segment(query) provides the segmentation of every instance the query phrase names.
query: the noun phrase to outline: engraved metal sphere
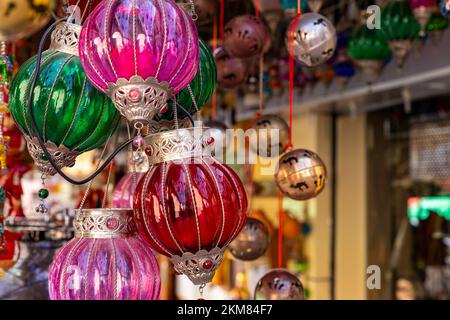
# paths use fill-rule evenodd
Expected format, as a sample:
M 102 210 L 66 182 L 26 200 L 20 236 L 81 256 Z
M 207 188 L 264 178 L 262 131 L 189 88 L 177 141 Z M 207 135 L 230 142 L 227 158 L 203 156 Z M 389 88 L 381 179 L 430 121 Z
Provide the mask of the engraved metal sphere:
M 242 230 L 236 238 L 236 239 L 231 242 L 228 248 L 230 252 L 236 259 L 246 261 L 256 260 L 257 259 L 264 255 L 268 248 L 270 241 L 268 228 L 262 222 L 257 219 L 250 217 L 248 217 L 244 226 Z
M 305 299 L 303 286 L 299 279 L 294 275 L 283 269 L 276 269 L 269 272 L 260 279 L 255 289 L 254 298 L 256 300 L 303 300 Z
M 246 81 L 248 74 L 249 67 L 249 63 L 244 59 L 234 57 L 226 50 L 222 47 L 217 49 L 215 53 L 214 52 L 217 68 L 217 78 L 219 85 L 226 89 L 230 89 L 235 88 L 241 85 Z
M 287 196 L 295 200 L 308 200 L 314 198 L 319 195 L 324 188 L 327 175 L 327 170 L 324 163 L 318 155 L 311 151 L 303 149 L 296 149 L 286 153 L 280 158 L 277 170 L 275 174 L 275 181 L 280 190 Z
M 198 18 L 195 23 L 200 26 L 208 24 L 212 22 L 217 11 L 218 4 L 216 0 L 195 0 L 194 2 L 196 14 L 197 14 Z
M 296 60 L 310 67 L 318 66 L 324 63 L 332 57 L 335 51 L 337 44 L 336 30 L 330 21 L 323 16 L 317 13 L 305 13 L 298 19 L 296 17 L 289 27 L 286 37 L 286 45 L 289 51 L 289 42 L 291 38 L 293 42 L 293 52 Z
M 278 156 L 285 152 L 290 142 L 289 131 L 289 127 L 285 120 L 279 116 L 275 115 L 265 115 L 256 120 L 252 127 L 256 131 L 252 133 L 256 135 L 250 145 L 252 151 L 263 157 L 271 157 Z
M 261 53 L 265 49 L 267 38 L 267 33 L 266 28 L 262 21 L 258 17 L 251 15 L 243 15 L 235 17 L 226 24 L 224 30 L 224 46 L 230 53 L 232 55 L 239 58 L 246 58 L 255 56 Z
M 26 37 L 32 34 L 44 26 L 48 22 L 52 12 L 56 6 L 56 0 L 16 0 L 12 1 L 2 0 L 0 3 L 0 41 L 11 41 Z

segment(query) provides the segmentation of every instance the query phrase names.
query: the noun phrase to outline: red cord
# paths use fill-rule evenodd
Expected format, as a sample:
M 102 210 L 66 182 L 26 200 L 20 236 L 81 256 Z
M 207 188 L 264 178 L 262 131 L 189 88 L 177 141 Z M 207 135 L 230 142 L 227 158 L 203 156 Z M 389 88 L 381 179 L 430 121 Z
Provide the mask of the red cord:
M 214 16 L 213 21 L 213 52 L 215 53 L 218 47 L 218 33 L 217 18 L 218 17 Z M 217 114 L 217 96 L 216 89 L 213 94 L 212 101 L 212 107 L 211 116 L 212 120 L 216 120 Z
M 223 46 L 224 34 L 224 25 L 225 13 L 225 9 L 224 0 L 220 0 L 220 37 L 221 43 Z
M 258 17 L 260 17 L 260 9 L 259 0 L 255 0 L 255 13 L 256 17 L 260 18 Z
M 278 268 L 282 268 L 283 266 L 283 195 L 280 191 L 278 197 L 278 217 L 279 221 L 278 232 Z

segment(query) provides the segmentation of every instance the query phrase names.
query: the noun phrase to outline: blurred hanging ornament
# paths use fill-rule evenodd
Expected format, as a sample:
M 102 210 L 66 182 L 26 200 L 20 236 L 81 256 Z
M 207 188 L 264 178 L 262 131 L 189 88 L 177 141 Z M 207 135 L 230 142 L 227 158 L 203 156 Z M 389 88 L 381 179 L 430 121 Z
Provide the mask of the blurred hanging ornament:
M 283 269 L 274 269 L 262 277 L 256 285 L 254 297 L 255 300 L 304 300 L 305 298 L 303 285 L 296 276 Z
M 435 45 L 437 45 L 441 40 L 443 36 L 446 29 L 448 29 L 449 25 L 449 19 L 437 12 L 432 15 L 432 16 L 429 21 L 426 29 L 430 37 L 431 42 Z
M 74 12 L 69 8 L 72 7 L 78 6 L 79 8 L 79 16 L 82 17 L 86 17 L 103 1 L 101 0 L 66 0 L 67 4 L 67 8 L 69 9 L 69 13 L 70 13 Z
M 119 123 L 120 117 L 108 98 L 92 86 L 86 77 L 77 54 L 77 41 L 81 27 L 75 24 L 63 23 L 57 26 L 52 36 L 51 48 L 43 53 L 42 58 L 41 69 L 34 92 L 33 108 L 40 136 L 59 168 L 73 166 L 78 155 L 84 152 L 100 147 L 115 130 Z M 11 84 L 9 108 L 12 116 L 25 136 L 29 152 L 41 172 L 46 175 L 53 176 L 56 172 L 41 149 L 36 137 L 32 134 L 30 113 L 28 106 L 28 97 L 37 60 L 36 55 L 23 65 Z
M 420 29 L 420 25 L 415 18 L 409 5 L 407 0 L 396 0 L 387 3 L 382 9 L 381 16 L 381 25 L 383 34 L 388 43 L 397 61 L 398 67 L 402 67 L 408 55 L 412 48 L 413 41 L 415 41 L 418 37 Z
M 189 113 L 194 114 L 198 111 L 197 108 L 200 108 L 206 104 L 212 96 L 215 90 L 217 82 L 217 67 L 213 55 L 206 42 L 200 39 L 199 43 L 200 51 L 200 64 L 196 75 L 189 85 L 179 92 L 174 99 L 177 103 L 186 109 Z M 155 122 L 159 122 L 161 120 L 174 120 L 174 115 L 173 102 L 169 102 L 169 107 L 166 112 L 162 113 L 155 118 Z M 177 111 L 180 118 L 184 118 L 187 116 Z
M 7 230 L 3 230 L 3 242 L 0 246 L 2 250 L 0 250 L 0 274 L 5 272 L 12 268 L 17 262 L 20 256 L 20 245 L 19 241 L 21 237 L 20 233 L 11 232 Z
M 198 70 L 199 60 L 199 45 L 196 27 L 190 17 L 172 0 L 161 1 L 155 0 L 107 0 L 99 4 L 86 20 L 83 26 L 80 38 L 80 58 L 87 75 L 93 85 L 110 96 L 116 107 L 125 118 L 140 128 L 166 107 L 166 103 L 172 94 L 176 94 L 190 83 Z
M 450 14 L 450 0 L 441 0 L 439 4 L 439 7 L 443 16 L 448 17 Z
M 160 282 L 159 267 L 155 256 L 145 243 L 137 236 L 131 210 L 115 209 L 85 209 L 77 211 L 74 223 L 75 238 L 62 247 L 55 256 L 49 272 L 49 292 L 51 300 L 159 300 Z
M 308 6 L 311 11 L 317 13 L 319 12 L 323 4 L 323 0 L 307 0 Z
M 218 7 L 218 1 L 216 0 L 193 0 L 194 5 L 194 9 L 196 18 L 195 21 L 197 25 L 202 26 L 212 23 L 215 15 L 216 15 Z M 191 2 L 188 0 L 181 0 L 185 2 Z
M 214 52 L 217 68 L 217 76 L 219 85 L 226 89 L 232 89 L 237 87 L 241 85 L 246 81 L 248 74 L 249 67 L 249 63 L 244 59 L 238 58 L 232 56 L 227 52 L 225 48 L 218 48 L 215 53 Z
M 409 4 L 416 19 L 420 26 L 419 36 L 423 38 L 426 34 L 426 27 L 435 9 L 436 4 L 436 0 L 409 0 Z
M 235 17 L 226 24 L 224 28 L 224 38 L 223 45 L 230 54 L 231 55 L 238 58 L 249 58 L 261 54 L 266 46 L 267 36 L 267 31 L 265 26 L 261 20 L 257 17 L 252 15 L 243 15 Z
M 230 252 L 236 259 L 246 261 L 256 260 L 257 259 L 264 255 L 268 248 L 270 242 L 269 233 L 267 228 L 262 222 L 257 219 L 250 217 L 248 217 L 242 230 L 238 235 L 235 240 L 232 241 L 228 247 Z
M 353 76 L 355 75 L 355 69 L 351 61 L 342 60 L 344 61 L 339 61 L 332 66 L 333 70 L 336 77 L 341 85 L 341 86 L 345 87 Z
M 254 131 L 251 137 L 250 149 L 257 154 L 264 157 L 276 157 L 284 153 L 290 144 L 289 127 L 285 120 L 279 116 L 275 115 L 265 115 L 257 119 L 252 127 Z
M 314 71 L 316 76 L 326 89 L 328 89 L 332 82 L 335 76 L 335 74 L 333 68 L 328 64 L 323 64 L 319 66 L 314 68 L 315 69 Z
M 49 21 L 52 12 L 56 7 L 57 0 L 2 0 L 0 3 L 0 41 L 12 41 L 29 36 L 44 26 Z
M 362 70 L 368 82 L 371 83 L 377 79 L 385 62 L 390 56 L 391 52 L 388 44 L 383 35 L 381 30 L 375 28 L 371 29 L 367 28 L 366 22 L 367 20 L 365 15 L 362 15 L 362 19 L 360 25 L 355 28 L 352 33 L 348 48 L 348 54 Z
M 211 281 L 223 258 L 224 251 L 229 243 L 238 235 L 245 223 L 247 204 L 245 190 L 238 176 L 227 166 L 211 157 L 212 139 L 195 129 L 179 129 L 154 136 L 146 150 L 151 160 L 151 168 L 141 180 L 136 190 L 134 201 L 135 218 L 140 235 L 148 242 L 153 249 L 170 258 L 176 271 L 187 276 L 196 285 L 203 285 Z
M 286 153 L 280 158 L 278 167 L 275 176 L 275 180 L 280 190 L 288 197 L 295 200 L 308 200 L 314 198 L 319 195 L 324 188 L 327 176 L 327 171 L 325 165 L 318 155 L 311 151 L 303 149 L 296 149 Z
M 290 51 L 290 40 L 293 39 L 293 51 L 295 59 L 309 67 L 317 66 L 323 64 L 333 56 L 337 43 L 336 30 L 330 21 L 323 16 L 317 13 L 307 13 L 300 16 L 300 18 L 295 18 L 288 28 L 286 39 L 286 46 Z

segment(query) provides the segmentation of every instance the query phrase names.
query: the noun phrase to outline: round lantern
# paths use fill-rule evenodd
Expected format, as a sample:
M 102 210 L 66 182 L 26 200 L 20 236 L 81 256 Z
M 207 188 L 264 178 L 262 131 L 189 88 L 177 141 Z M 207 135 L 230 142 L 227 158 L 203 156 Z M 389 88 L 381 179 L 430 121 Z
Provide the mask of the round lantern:
M 212 96 L 215 90 L 217 82 L 217 67 L 212 52 L 204 41 L 200 39 L 199 43 L 200 51 L 200 64 L 196 75 L 189 85 L 178 93 L 174 99 L 189 112 L 193 114 L 198 111 L 196 107 L 200 108 L 207 103 Z M 173 103 L 169 103 L 170 108 L 155 119 L 155 123 L 161 120 L 173 120 L 174 116 Z M 178 112 L 178 117 L 183 118 L 186 116 L 179 111 Z
M 371 29 L 367 28 L 364 20 L 360 25 L 355 28 L 350 39 L 348 49 L 348 54 L 362 70 L 368 82 L 373 82 L 378 77 L 385 62 L 390 56 L 391 52 L 389 46 L 382 33 L 381 30 L 375 28 Z
M 114 191 L 113 196 L 113 208 L 128 208 L 128 209 L 133 207 L 133 198 L 134 192 L 140 180 L 145 174 L 142 172 L 129 172 L 124 175 L 118 183 Z
M 140 128 L 166 107 L 167 100 L 172 94 L 176 94 L 190 83 L 197 72 L 199 61 L 199 48 L 196 28 L 191 18 L 172 0 L 161 1 L 157 0 L 105 0 L 97 6 L 84 23 L 80 38 L 80 58 L 86 73 L 93 85 L 110 96 L 116 107 L 125 118 Z
M 159 299 L 160 285 L 159 266 L 154 255 L 145 243 L 137 236 L 133 218 L 132 210 L 116 209 L 86 209 L 78 211 L 74 222 L 75 238 L 69 242 L 58 251 L 50 267 L 49 276 L 49 292 L 51 300 L 154 300 Z
M 262 53 L 266 44 L 267 38 L 267 31 L 265 26 L 261 20 L 258 17 L 250 15 L 242 15 L 234 18 L 227 23 L 224 28 L 224 40 L 223 45 L 232 56 L 240 58 L 249 58 L 258 55 Z
M 432 15 L 435 10 L 436 2 L 435 0 L 409 0 L 409 4 L 411 8 L 416 19 L 420 26 L 420 31 L 419 35 L 423 38 L 426 34 L 426 27 Z
M 302 63 L 309 67 L 317 66 L 324 63 L 333 56 L 336 48 L 337 42 L 336 30 L 330 21 L 323 16 L 317 13 L 306 13 L 295 19 L 288 28 L 286 39 L 286 45 L 289 51 L 290 49 L 290 41 L 293 40 L 293 52 L 296 59 Z
M 158 252 L 169 257 L 178 273 L 184 274 L 196 285 L 203 285 L 211 281 L 223 258 L 224 251 L 229 243 L 239 234 L 245 222 L 247 205 L 247 200 L 243 185 L 236 174 L 227 166 L 221 163 L 211 156 L 211 148 L 212 140 L 207 136 L 199 133 L 197 129 L 180 129 L 154 135 L 145 149 L 153 165 L 148 172 L 141 180 L 136 190 L 134 200 L 135 218 L 140 235 Z
M 305 298 L 303 285 L 296 276 L 283 269 L 276 269 L 269 272 L 260 279 L 255 289 L 254 298 L 256 300 L 304 300 Z
M 230 253 L 237 259 L 247 261 L 255 260 L 259 258 L 264 255 L 267 250 L 270 243 L 270 239 L 269 232 L 266 226 L 262 222 L 257 219 L 250 217 L 248 217 L 242 230 L 237 237 L 237 238 L 230 243 L 229 248 Z
M 389 45 L 398 63 L 399 67 L 402 67 L 408 54 L 411 50 L 413 41 L 417 39 L 420 30 L 420 26 L 414 16 L 407 0 L 395 0 L 387 3 L 383 8 L 381 14 L 381 25 L 384 36 L 389 43 Z
M 225 48 L 220 48 L 214 53 L 217 67 L 217 73 L 218 81 L 219 85 L 226 89 L 230 89 L 235 88 L 243 84 L 246 80 L 248 75 L 249 65 L 248 61 L 244 59 L 234 57 L 228 53 Z
M 270 157 L 278 156 L 285 152 L 290 142 L 289 135 L 289 127 L 284 119 L 276 115 L 265 115 L 256 120 L 252 127 L 255 131 L 256 138 L 253 138 L 250 146 L 253 152 L 254 152 L 261 156 Z
M 77 155 L 101 146 L 114 131 L 120 122 L 120 117 L 109 99 L 103 94 L 95 89 L 87 79 L 77 54 L 77 41 L 80 29 L 79 25 L 63 23 L 58 25 L 52 36 L 52 43 L 50 49 L 44 52 L 42 56 L 41 69 L 34 92 L 33 110 L 40 136 L 59 168 L 74 166 Z M 28 105 L 28 97 L 32 79 L 35 69 L 37 57 L 33 57 L 22 66 L 11 84 L 9 106 L 12 117 L 25 135 L 29 152 L 41 172 L 48 175 L 52 175 L 56 173 L 41 149 L 36 137 L 32 136 L 31 121 Z
M 431 42 L 436 45 L 439 43 L 442 38 L 445 31 L 449 26 L 449 19 L 438 13 L 437 12 L 433 14 L 428 23 L 426 29 L 430 37 Z
M 56 7 L 57 0 L 16 0 L 12 1 L 2 0 L 0 3 L 0 41 L 11 41 L 26 37 L 32 34 L 44 26 L 49 21 L 52 12 Z
M 324 188 L 327 175 L 327 171 L 325 165 L 318 155 L 311 151 L 303 149 L 296 149 L 286 153 L 280 158 L 277 170 L 275 174 L 275 178 L 278 188 L 287 196 L 295 200 L 308 200 L 318 196 Z

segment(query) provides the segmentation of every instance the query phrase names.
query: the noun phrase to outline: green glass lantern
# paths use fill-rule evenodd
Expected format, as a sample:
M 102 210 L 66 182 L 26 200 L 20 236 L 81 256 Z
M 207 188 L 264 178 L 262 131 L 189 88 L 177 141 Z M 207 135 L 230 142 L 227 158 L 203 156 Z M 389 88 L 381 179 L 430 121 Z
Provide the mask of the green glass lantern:
M 58 26 L 52 36 L 52 44 L 49 50 L 43 52 L 41 63 L 41 70 L 34 91 L 33 109 L 39 134 L 59 168 L 73 166 L 78 155 L 103 145 L 111 134 L 116 130 L 120 121 L 120 116 L 108 97 L 98 91 L 92 86 L 87 78 L 77 55 L 77 35 L 81 26 L 64 23 Z M 37 60 L 36 56 L 27 61 L 20 69 L 11 84 L 9 109 L 13 118 L 25 136 L 29 152 L 41 172 L 46 175 L 54 175 L 56 172 L 45 156 L 36 138 L 32 136 L 31 119 L 28 104 L 28 99 Z
M 380 29 L 369 29 L 364 22 L 356 27 L 352 33 L 350 41 L 349 40 L 348 54 L 363 71 L 369 83 L 372 82 L 378 77 L 385 62 L 390 57 L 391 53 L 389 46 Z
M 398 63 L 399 67 L 402 67 L 408 55 L 412 48 L 413 42 L 419 37 L 420 26 L 415 18 L 407 0 L 395 0 L 386 4 L 383 8 L 381 14 L 381 25 L 383 34 L 389 45 Z
M 437 12 L 433 14 L 428 23 L 426 29 L 429 35 L 431 43 L 432 42 L 435 46 L 439 43 L 442 38 L 445 31 L 449 26 L 449 22 L 448 18 Z
M 199 41 L 200 53 L 200 59 L 199 68 L 196 75 L 189 85 L 178 93 L 175 98 L 177 102 L 193 115 L 198 111 L 197 108 L 200 108 L 207 103 L 212 96 L 215 90 L 217 82 L 217 70 L 215 61 L 212 52 L 204 41 L 200 39 Z M 173 103 L 170 101 L 167 111 L 161 114 L 155 119 L 158 123 L 162 120 L 171 121 L 174 117 Z M 185 118 L 184 114 L 178 112 L 178 117 Z

